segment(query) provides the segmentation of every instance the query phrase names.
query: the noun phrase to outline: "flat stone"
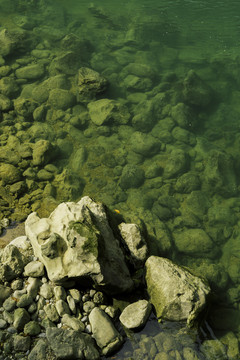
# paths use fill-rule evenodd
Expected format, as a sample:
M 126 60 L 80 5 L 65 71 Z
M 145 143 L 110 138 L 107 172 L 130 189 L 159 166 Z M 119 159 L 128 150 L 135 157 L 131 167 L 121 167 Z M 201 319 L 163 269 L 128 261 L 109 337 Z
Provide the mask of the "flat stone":
M 129 305 L 124 309 L 119 318 L 121 322 L 126 328 L 131 329 L 137 328 L 141 327 L 145 325 L 151 312 L 151 304 L 146 300 L 140 300 L 136 302 Z
M 34 80 L 39 78 L 43 76 L 45 71 L 43 66 L 42 66 L 38 64 L 33 64 L 35 65 L 30 65 L 17 69 L 15 73 L 16 73 L 17 78 L 24 79 Z

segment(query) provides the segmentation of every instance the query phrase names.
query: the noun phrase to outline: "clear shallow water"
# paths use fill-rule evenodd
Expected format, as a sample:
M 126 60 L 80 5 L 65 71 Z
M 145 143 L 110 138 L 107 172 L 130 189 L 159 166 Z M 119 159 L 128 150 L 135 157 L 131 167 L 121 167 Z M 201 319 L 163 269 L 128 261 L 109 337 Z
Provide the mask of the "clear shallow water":
M 104 1 L 92 3 L 73 1 L 41 2 L 42 6 L 32 6 L 27 2 L 8 4 L 1 0 L 2 12 L 1 20 L 2 26 L 15 27 L 14 16 L 22 15 L 39 20 L 30 31 L 41 34 L 39 42 L 49 41 L 48 49 L 57 57 L 61 38 L 71 32 L 91 43 L 89 55 L 82 63 L 104 74 L 111 83 L 106 98 L 124 101 L 132 116 L 137 112 L 136 108 L 139 103 L 152 100 L 158 93 L 165 94 L 164 111 L 160 108 L 161 116 L 156 110 L 151 126 L 140 130 L 130 121 L 127 127 L 109 124 L 103 129 L 91 125 L 78 129 L 61 119 L 52 121 L 64 131 L 61 139 L 66 139 L 74 145 L 68 156 L 56 158 L 54 163 L 61 171 L 65 168 L 83 181 L 84 186 L 70 193 L 74 199 L 86 194 L 104 202 L 113 209 L 118 209 L 128 221 L 136 221 L 140 218 L 146 222 L 150 235 L 159 241 L 157 247 L 152 246 L 152 250 L 159 255 L 163 254 L 207 277 L 216 295 L 208 319 L 214 333 L 219 339 L 231 332 L 239 339 L 240 260 L 239 253 L 239 173 L 240 91 L 239 53 L 240 13 L 240 3 L 236 1 L 140 1 Z M 214 94 L 212 101 L 205 107 L 190 105 L 193 115 L 186 128 L 196 139 L 187 141 L 185 137 L 161 138 L 158 133 L 163 131 L 163 127 L 152 129 L 166 119 L 173 118 L 171 108 L 183 101 L 182 87 L 188 71 L 193 69 L 207 85 L 211 87 Z M 180 190 L 176 184 L 182 173 L 169 178 L 164 177 L 164 169 L 167 163 L 166 159 L 174 148 L 181 148 L 190 156 L 190 164 L 185 173 L 192 171 L 199 176 L 201 184 L 197 189 L 198 195 Z M 207 254 L 198 254 L 180 249 L 176 237 L 182 231 L 201 228 L 211 237 L 213 245 Z M 157 154 L 138 156 L 129 146 L 133 132 L 138 130 L 144 134 L 151 134 L 162 142 L 159 158 Z M 146 177 L 141 187 L 123 188 L 118 184 L 125 164 L 137 165 L 149 174 L 152 163 L 160 166 L 160 171 Z M 154 76 L 146 87 L 132 88 L 125 84 L 126 68 L 131 63 L 143 64 L 154 70 Z M 84 146 L 89 155 L 80 168 L 75 167 L 77 149 Z M 56 197 L 58 202 L 66 199 L 66 194 L 59 191 Z M 225 155 L 208 157 L 212 150 Z M 53 142 L 61 143 L 56 132 Z M 168 121 L 167 128 L 170 134 L 174 133 Z M 166 226 L 171 235 L 166 239 Z M 44 32 L 43 25 L 50 27 Z M 159 217 L 160 209 L 164 214 Z M 200 201 L 205 196 L 207 200 Z M 9 63 L 15 62 L 10 58 Z

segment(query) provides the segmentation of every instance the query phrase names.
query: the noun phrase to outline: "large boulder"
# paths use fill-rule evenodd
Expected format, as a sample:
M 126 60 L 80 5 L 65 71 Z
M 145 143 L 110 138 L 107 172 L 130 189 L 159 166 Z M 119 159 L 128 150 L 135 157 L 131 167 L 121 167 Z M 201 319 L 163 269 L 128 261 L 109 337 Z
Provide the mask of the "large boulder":
M 146 278 L 147 288 L 150 298 L 151 303 L 154 305 L 156 311 L 157 317 L 172 321 L 182 321 L 187 320 L 187 324 L 191 325 L 206 305 L 206 298 L 210 291 L 210 287 L 199 278 L 191 274 L 190 272 L 175 264 L 171 261 L 167 259 L 155 256 L 150 256 L 146 262 Z
M 103 205 L 95 202 L 85 195 L 78 203 L 70 202 L 60 204 L 51 214 L 48 218 L 39 218 L 36 213 L 30 214 L 25 223 L 25 231 L 32 244 L 35 254 L 45 266 L 50 280 L 61 283 L 70 278 L 74 278 L 81 282 L 92 281 L 99 287 L 112 294 L 131 290 L 133 286 L 132 280 L 125 262 L 124 256 L 118 242 L 115 238 L 112 230 L 108 222 L 107 216 Z

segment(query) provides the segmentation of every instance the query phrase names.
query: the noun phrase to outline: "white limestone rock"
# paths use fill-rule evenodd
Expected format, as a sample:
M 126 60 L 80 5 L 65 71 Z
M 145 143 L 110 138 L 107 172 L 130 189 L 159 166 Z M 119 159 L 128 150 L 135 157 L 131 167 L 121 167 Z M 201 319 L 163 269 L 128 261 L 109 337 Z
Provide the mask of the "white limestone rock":
M 31 241 L 35 256 L 45 265 L 49 279 L 60 284 L 65 282 L 70 278 L 74 278 L 80 282 L 88 278 L 93 281 L 107 292 L 113 294 L 131 290 L 133 286 L 133 282 L 128 269 L 121 249 L 117 240 L 114 236 L 108 221 L 104 206 L 100 203 L 96 203 L 86 195 L 77 203 L 72 202 L 62 203 L 50 214 L 49 218 L 39 218 L 36 213 L 30 214 L 25 223 L 25 228 L 26 234 Z

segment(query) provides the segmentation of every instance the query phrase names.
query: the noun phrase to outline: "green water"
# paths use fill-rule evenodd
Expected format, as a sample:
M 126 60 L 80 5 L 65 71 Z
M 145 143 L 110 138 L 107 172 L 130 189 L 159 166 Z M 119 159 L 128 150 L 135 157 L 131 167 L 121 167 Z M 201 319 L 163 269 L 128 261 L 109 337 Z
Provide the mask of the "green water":
M 220 353 L 209 351 L 208 359 L 238 359 L 237 346 L 240 336 L 240 196 L 239 180 L 240 170 L 239 152 L 240 147 L 240 3 L 236 1 L 207 0 L 203 1 L 97 1 L 93 3 L 73 0 L 63 1 L 8 1 L 0 0 L 0 26 L 11 31 L 26 31 L 28 41 L 5 57 L 5 62 L 1 66 L 11 66 L 8 74 L 0 75 L 15 78 L 14 71 L 23 65 L 41 63 L 46 67 L 43 77 L 18 81 L 19 91 L 10 96 L 12 101 L 20 96 L 31 98 L 34 89 L 50 76 L 65 73 L 70 80 L 73 91 L 78 67 L 86 66 L 101 73 L 109 82 L 108 89 L 96 98 L 114 100 L 124 106 L 129 115 L 126 121 L 111 119 L 99 126 L 92 121 L 87 106 L 88 102 L 79 102 L 80 107 L 56 110 L 52 104 L 42 101 L 46 110 L 43 116 L 34 120 L 19 112 L 15 117 L 12 107 L 4 111 L 4 117 L 0 123 L 0 145 L 5 148 L 26 143 L 35 143 L 40 140 L 49 140 L 53 147 L 53 155 L 43 163 L 32 165 L 27 156 L 23 157 L 27 162 L 20 165 L 21 179 L 24 183 L 21 190 L 14 190 L 12 183 L 7 181 L 1 173 L 1 213 L 17 221 L 35 209 L 44 217 L 61 201 L 76 200 L 86 194 L 120 212 L 126 221 L 145 223 L 149 236 L 149 245 L 152 253 L 169 257 L 178 263 L 189 267 L 197 274 L 207 278 L 214 293 L 208 317 L 202 328 L 202 339 L 220 341 L 227 349 L 227 358 Z M 80 44 L 73 62 L 66 67 L 50 67 L 54 60 L 69 49 L 60 42 L 68 34 L 79 36 Z M 132 345 L 117 355 L 115 359 L 154 359 L 155 355 L 147 355 L 142 348 L 142 356 L 136 350 L 142 334 L 138 334 Z M 49 181 L 36 173 L 50 163 L 57 167 Z M 154 329 L 147 328 L 145 333 L 150 339 L 160 331 L 154 320 Z M 32 50 L 47 51 L 46 55 L 37 55 Z M 29 168 L 35 173 L 32 177 L 23 172 Z M 197 75 L 192 86 L 190 70 Z M 204 238 L 199 237 L 199 229 L 204 230 Z M 180 349 L 181 338 L 175 344 L 176 349 Z M 2 189 L 7 185 L 9 196 Z M 168 359 L 175 359 L 173 352 Z

